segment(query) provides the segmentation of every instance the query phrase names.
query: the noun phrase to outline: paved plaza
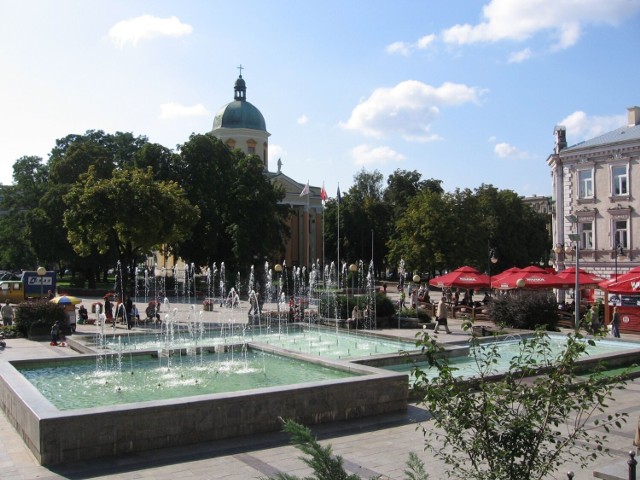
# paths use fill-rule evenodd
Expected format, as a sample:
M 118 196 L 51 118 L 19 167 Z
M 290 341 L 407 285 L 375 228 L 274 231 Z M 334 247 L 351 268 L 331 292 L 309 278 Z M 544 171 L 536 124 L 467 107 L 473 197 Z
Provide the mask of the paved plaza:
M 46 479 L 215 479 L 235 480 L 260 478 L 282 472 L 303 477 L 312 473 L 300 458 L 301 452 L 290 445 L 288 436 L 282 432 L 141 453 L 48 468 L 39 465 L 16 431 L 3 414 L 0 414 L 0 476 L 3 480 Z M 446 478 L 444 465 L 424 451 L 424 438 L 419 425 L 428 425 L 430 417 L 427 411 L 419 405 L 411 404 L 406 412 L 316 426 L 311 428 L 322 444 L 331 444 L 334 454 L 342 456 L 346 470 L 365 479 L 379 476 L 383 479 L 403 479 L 409 452 L 414 450 L 425 462 L 431 479 Z M 576 472 L 575 480 L 590 478 L 626 479 L 626 463 L 632 444 L 640 409 L 640 380 L 628 382 L 627 388 L 616 393 L 615 401 L 609 407 L 610 411 L 628 412 L 629 420 L 622 429 L 611 432 L 607 443 L 612 452 L 612 457 L 602 457 L 587 469 L 581 470 L 577 465 L 567 464 L 556 478 L 565 478 L 568 470 Z M 49 346 L 49 342 L 37 342 L 24 339 L 9 339 L 5 350 L 0 353 L 0 361 L 53 356 L 72 356 L 77 354 L 69 348 Z M 233 317 L 214 308 L 214 312 L 203 312 L 203 317 L 210 321 L 246 322 L 246 308 Z M 441 342 L 458 341 L 469 336 L 461 328 L 461 321 L 453 319 L 449 321 L 452 334 L 439 334 Z M 380 332 L 413 339 L 418 330 L 408 329 L 388 329 Z M 92 325 L 78 325 L 77 335 L 94 335 L 100 327 Z M 201 308 L 182 305 L 182 316 Z M 606 413 L 591 418 L 591 425 L 596 419 L 605 417 Z M 144 313 L 145 303 L 139 302 L 139 310 Z M 138 326 L 134 330 L 145 330 L 154 327 Z M 89 307 L 93 300 L 84 300 L 85 305 Z M 125 327 L 120 325 L 116 329 L 123 332 Z

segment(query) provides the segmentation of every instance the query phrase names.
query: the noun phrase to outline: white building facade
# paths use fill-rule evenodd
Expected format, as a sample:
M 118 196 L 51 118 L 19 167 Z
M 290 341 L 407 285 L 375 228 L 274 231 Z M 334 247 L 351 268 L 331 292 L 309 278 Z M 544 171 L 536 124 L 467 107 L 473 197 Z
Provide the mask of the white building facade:
M 630 107 L 628 111 L 628 125 L 569 147 L 566 138 L 566 129 L 562 126 L 555 126 L 555 151 L 547 160 L 551 173 L 553 186 L 552 237 L 557 254 L 556 261 L 558 271 L 576 264 L 576 250 L 579 254 L 579 267 L 606 279 L 623 273 L 640 264 L 640 107 Z M 578 234 L 577 246 L 575 238 L 569 239 L 571 234 Z

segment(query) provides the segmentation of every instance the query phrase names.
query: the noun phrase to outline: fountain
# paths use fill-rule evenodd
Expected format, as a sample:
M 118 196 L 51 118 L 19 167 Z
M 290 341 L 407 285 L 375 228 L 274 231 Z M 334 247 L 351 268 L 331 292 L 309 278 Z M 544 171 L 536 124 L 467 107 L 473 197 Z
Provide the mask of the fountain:
M 230 321 L 216 324 L 203 319 L 203 313 L 188 301 L 195 293 L 194 269 L 189 265 L 187 273 L 174 270 L 176 307 L 165 296 L 162 322 L 149 336 L 155 343 L 148 349 L 130 349 L 136 334 L 112 335 L 102 322 L 92 344 L 77 342 L 76 349 L 85 353 L 71 359 L 61 357 L 0 363 L 0 404 L 39 462 L 47 465 L 136 452 L 280 430 L 278 417 L 289 418 L 308 425 L 350 419 L 407 409 L 408 379 L 406 374 L 387 371 L 361 363 L 362 358 L 398 358 L 400 350 L 410 349 L 414 344 L 375 338 L 362 332 L 337 336 L 335 330 L 311 323 L 307 317 L 298 325 L 289 324 L 287 293 L 291 292 L 307 306 L 313 291 L 306 286 L 312 276 L 303 269 L 295 270 L 289 283 L 286 267 L 275 272 L 278 276 L 275 286 L 270 269 L 265 281 L 264 298 L 273 290 L 272 305 L 279 315 L 249 326 L 244 308 L 235 301 L 242 285 L 239 275 L 228 291 L 225 285 L 225 269 L 222 263 L 219 272 L 220 289 L 215 291 L 216 276 L 210 276 L 211 295 L 223 301 L 230 298 L 230 308 L 220 308 L 218 315 L 229 315 Z M 248 284 L 255 292 L 259 288 L 252 277 Z M 253 381 L 234 386 L 224 384 L 245 381 L 251 377 Z M 62 387 L 57 391 L 47 391 L 51 383 Z M 244 322 L 236 322 L 237 312 L 244 313 Z M 155 379 L 147 378 L 148 370 L 157 373 Z M 59 371 L 68 374 L 53 381 Z M 275 380 L 282 373 L 288 373 L 283 380 Z M 162 396 L 149 396 L 149 392 L 166 394 Z M 97 397 L 86 395 L 96 389 Z M 135 391 L 135 386 L 141 386 L 142 393 Z M 83 397 L 84 403 L 73 403 Z M 30 376 L 39 377 L 31 383 Z

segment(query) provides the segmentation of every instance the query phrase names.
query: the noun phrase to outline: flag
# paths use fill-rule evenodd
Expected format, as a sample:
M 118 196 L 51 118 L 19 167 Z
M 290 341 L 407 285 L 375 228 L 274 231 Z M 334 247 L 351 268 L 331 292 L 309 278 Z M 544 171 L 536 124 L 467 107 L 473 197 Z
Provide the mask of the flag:
M 321 199 L 323 202 L 327 200 L 328 198 L 324 185 L 324 181 L 323 184 L 320 194 Z
M 337 199 L 338 203 L 342 203 L 342 200 L 339 186 L 338 185 L 337 192 Z
M 309 182 L 307 182 L 307 183 L 300 194 L 300 197 L 307 195 L 309 195 L 310 191 L 309 186 Z

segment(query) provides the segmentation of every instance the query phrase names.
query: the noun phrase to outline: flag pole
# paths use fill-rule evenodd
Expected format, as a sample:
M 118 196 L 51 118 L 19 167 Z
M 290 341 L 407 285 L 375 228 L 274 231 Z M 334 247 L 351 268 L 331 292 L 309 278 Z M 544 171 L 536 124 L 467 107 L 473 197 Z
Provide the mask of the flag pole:
M 337 214 L 337 258 L 338 282 L 338 287 L 341 288 L 341 281 L 340 277 L 341 273 L 340 254 L 340 202 L 341 204 L 339 184 L 338 182 L 338 188 L 337 193 L 338 191 L 337 200 L 338 205 Z
M 307 241 L 306 250 L 306 261 L 307 271 L 310 272 L 310 268 L 311 264 L 310 259 L 310 206 L 310 189 L 307 195 L 307 222 L 306 231 L 307 229 L 306 236 Z M 306 184 L 309 185 L 309 180 Z

